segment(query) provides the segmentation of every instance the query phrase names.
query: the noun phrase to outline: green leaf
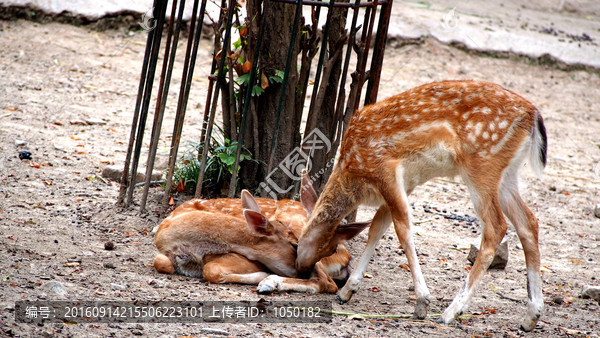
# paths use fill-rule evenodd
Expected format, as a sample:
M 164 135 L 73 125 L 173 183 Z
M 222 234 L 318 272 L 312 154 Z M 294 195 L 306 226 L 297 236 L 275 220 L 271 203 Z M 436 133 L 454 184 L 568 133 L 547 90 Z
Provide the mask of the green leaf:
M 233 46 L 235 50 L 239 49 L 241 47 L 242 43 L 241 38 L 240 38 L 232 44 L 234 45 Z
M 250 80 L 250 73 L 242 75 L 239 76 L 236 82 L 240 85 L 247 85 Z
M 228 166 L 229 166 L 233 165 L 235 160 L 235 156 L 232 156 L 226 153 L 222 152 L 222 153 L 217 154 L 218 157 L 221 161 L 222 162 Z
M 252 96 L 260 96 L 264 91 L 260 86 L 254 85 L 252 91 Z

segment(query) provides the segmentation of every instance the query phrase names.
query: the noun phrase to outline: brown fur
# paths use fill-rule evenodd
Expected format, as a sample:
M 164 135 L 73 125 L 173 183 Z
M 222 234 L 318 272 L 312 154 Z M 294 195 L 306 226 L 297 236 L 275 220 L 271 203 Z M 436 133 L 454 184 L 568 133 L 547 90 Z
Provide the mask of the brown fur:
M 472 268 L 466 285 L 442 317 L 443 322 L 449 322 L 467 305 L 476 284 L 485 273 L 497 246 L 505 235 L 507 227 L 503 213 L 511 219 L 523 244 L 528 268 L 532 275 L 528 287 L 530 299 L 529 312 L 523 328 L 530 331 L 535 325 L 542 305 L 539 272 L 538 224 L 535 217 L 520 198 L 516 184 L 517 171 L 526 150 L 540 169 L 545 163 L 546 138 L 542 120 L 536 107 L 520 96 L 493 83 L 470 81 L 445 81 L 423 85 L 364 108 L 353 116 L 341 145 L 340 158 L 316 205 L 312 215 L 300 236 L 296 266 L 299 271 L 309 270 L 317 261 L 331 252 L 336 246 L 335 230 L 341 219 L 363 202 L 381 206 L 372 224 L 365 255 L 372 255 L 372 250 L 388 225 L 384 222 L 390 214 L 400 242 L 405 249 L 417 291 L 416 317 L 424 319 L 429 301 L 429 293 L 424 283 L 411 237 L 407 196 L 417 186 L 435 177 L 460 175 L 469 187 L 476 210 L 484 224 L 481 251 Z M 362 277 L 357 271 L 339 293 L 339 299 L 346 302 L 357 289 Z M 362 269 L 366 268 L 369 256 L 360 262 Z

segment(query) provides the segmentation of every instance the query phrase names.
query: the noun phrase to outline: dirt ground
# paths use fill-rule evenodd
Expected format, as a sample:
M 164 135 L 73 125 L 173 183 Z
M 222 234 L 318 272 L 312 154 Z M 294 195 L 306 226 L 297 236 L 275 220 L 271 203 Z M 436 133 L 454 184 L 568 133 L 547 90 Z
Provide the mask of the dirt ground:
M 209 285 L 199 279 L 158 274 L 149 266 L 155 254 L 151 229 L 160 221 L 162 188 L 152 188 L 148 214 L 141 216 L 136 208 L 124 209 L 115 206 L 119 185 L 100 179 L 101 169 L 109 163 L 121 164 L 125 155 L 146 35 L 116 30 L 101 32 L 55 23 L 39 24 L 21 20 L 0 23 L 0 336 L 72 336 L 95 335 L 204 336 L 222 333 L 237 336 L 434 336 L 521 336 L 518 326 L 525 313 L 526 277 L 524 258 L 513 229 L 508 232 L 510 259 L 505 270 L 491 270 L 484 279 L 467 315 L 451 326 L 406 319 L 335 316 L 332 324 L 47 324 L 40 326 L 14 322 L 14 309 L 16 300 L 259 300 L 252 287 L 240 285 Z M 594 206 L 600 202 L 600 78 L 597 72 L 560 70 L 519 58 L 494 58 L 478 56 L 429 40 L 422 44 L 389 49 L 384 62 L 380 99 L 426 82 L 445 79 L 480 79 L 498 83 L 528 98 L 542 111 L 549 136 L 549 159 L 543 180 L 537 179 L 526 167 L 523 171 L 522 195 L 540 220 L 545 309 L 537 328 L 527 336 L 600 336 L 600 307 L 597 301 L 579 298 L 583 285 L 600 285 L 600 220 L 594 217 Z M 464 184 L 440 178 L 417 189 L 411 197 L 416 247 L 431 296 L 430 314 L 440 314 L 466 278 L 468 245 L 478 236 L 479 227 L 445 219 L 434 208 L 459 215 L 474 215 Z M 414 303 L 410 273 L 401 266 L 407 262 L 391 229 L 379 245 L 361 289 L 347 305 L 333 305 L 335 311 L 388 315 L 412 314 Z M 205 99 L 210 43 L 206 40 L 194 78 L 184 139 L 197 138 Z M 333 300 L 333 295 L 275 294 L 266 299 Z M 177 88 L 170 95 L 165 133 L 171 129 Z M 366 239 L 364 234 L 349 243 L 353 255 L 360 255 Z M 23 150 L 31 151 L 33 160 L 19 160 L 18 153 Z M 115 243 L 115 251 L 105 251 L 104 244 L 108 241 Z M 358 217 L 367 219 L 373 210 L 363 209 Z M 84 124 L 90 118 L 103 120 L 103 124 Z

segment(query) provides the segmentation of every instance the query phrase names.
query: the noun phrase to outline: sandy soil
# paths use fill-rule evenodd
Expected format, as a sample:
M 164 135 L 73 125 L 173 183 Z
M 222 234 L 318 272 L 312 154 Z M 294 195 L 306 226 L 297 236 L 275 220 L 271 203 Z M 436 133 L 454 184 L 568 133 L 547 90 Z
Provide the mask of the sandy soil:
M 450 327 L 427 321 L 336 316 L 332 324 L 47 324 L 42 327 L 14 322 L 14 301 L 59 299 L 78 300 L 259 300 L 252 287 L 236 285 L 209 285 L 200 279 L 161 275 L 148 266 L 156 253 L 150 231 L 160 220 L 165 208 L 157 203 L 163 195 L 159 187 L 151 189 L 149 213 L 141 217 L 135 208 L 123 210 L 115 205 L 119 185 L 100 179 L 101 169 L 109 163 L 123 163 L 145 42 L 144 34 L 118 31 L 98 32 L 58 23 L 40 24 L 24 21 L 0 23 L 0 335 L 168 335 L 215 335 L 205 328 L 224 330 L 230 335 L 347 336 L 411 336 L 434 335 L 453 336 L 522 335 L 517 326 L 525 313 L 526 283 L 524 258 L 513 229 L 508 232 L 510 259 L 506 269 L 489 271 L 471 305 L 469 314 Z M 582 286 L 600 284 L 600 220 L 593 216 L 594 204 L 599 203 L 600 169 L 600 78 L 597 72 L 565 71 L 531 64 L 523 59 L 499 59 L 477 56 L 429 40 L 421 45 L 411 45 L 389 50 L 384 63 L 380 97 L 385 97 L 428 81 L 455 78 L 481 79 L 499 83 L 531 100 L 544 113 L 549 139 L 549 161 L 543 181 L 524 169 L 522 194 L 540 220 L 545 309 L 539 325 L 530 336 L 600 335 L 600 307 L 597 301 L 579 298 Z M 423 271 L 432 295 L 430 314 L 439 314 L 447 306 L 466 276 L 468 246 L 480 231 L 477 225 L 458 224 L 426 209 L 435 208 L 459 215 L 474 215 L 464 184 L 440 178 L 421 187 L 412 194 L 415 239 Z M 414 306 L 411 276 L 402 266 L 407 262 L 391 229 L 381 242 L 367 273 L 371 275 L 348 305 L 333 305 L 336 311 L 376 314 L 411 314 Z M 210 49 L 207 41 L 194 77 L 184 139 L 196 138 L 205 99 L 206 73 Z M 332 295 L 278 294 L 266 299 L 333 300 Z M 171 93 L 165 132 L 171 129 L 177 88 Z M 365 234 L 348 244 L 355 256 L 361 253 L 366 238 Z M 32 152 L 32 161 L 21 161 L 17 156 L 22 149 Z M 81 121 L 91 118 L 104 120 L 105 124 L 84 125 Z M 113 252 L 103 249 L 108 240 L 116 244 Z M 363 209 L 359 216 L 367 219 L 373 210 Z M 58 281 L 64 288 L 51 287 Z

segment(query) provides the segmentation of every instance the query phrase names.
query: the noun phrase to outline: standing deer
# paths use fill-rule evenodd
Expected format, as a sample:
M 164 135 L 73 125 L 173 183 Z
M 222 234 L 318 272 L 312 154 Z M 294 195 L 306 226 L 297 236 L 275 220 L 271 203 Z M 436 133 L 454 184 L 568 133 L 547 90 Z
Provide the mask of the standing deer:
M 276 291 L 295 291 L 315 293 L 337 293 L 337 286 L 331 278 L 345 280 L 348 274 L 347 269 L 351 256 L 342 243 L 337 246 L 335 253 L 322 259 L 317 265 L 310 279 L 287 278 L 296 276 L 295 264 L 297 239 L 318 197 L 305 175 L 303 182 L 301 196 L 302 203 L 289 200 L 275 200 L 263 198 L 254 199 L 248 191 L 244 190 L 240 199 L 191 200 L 177 207 L 159 226 L 155 238 L 155 243 L 159 252 L 153 263 L 157 271 L 165 273 L 179 273 L 184 275 L 202 277 L 212 283 L 230 283 L 259 284 L 258 291 L 262 293 Z M 338 228 L 348 238 L 357 234 L 369 224 L 353 225 Z M 269 275 L 269 271 L 277 275 Z
M 449 324 L 467 308 L 476 288 L 492 261 L 497 247 L 505 235 L 507 228 L 505 214 L 515 228 L 523 247 L 526 259 L 528 300 L 527 314 L 521 326 L 526 332 L 534 329 L 543 307 L 537 220 L 520 196 L 518 190 L 518 171 L 527 157 L 536 175 L 541 176 L 546 160 L 547 141 L 542 116 L 530 102 L 513 92 L 493 83 L 472 81 L 444 81 L 424 85 L 364 108 L 353 116 L 342 142 L 339 159 L 299 239 L 297 265 L 298 272 L 308 271 L 319 259 L 332 253 L 336 246 L 335 232 L 340 220 L 359 205 L 369 203 L 379 207 L 372 221 L 365 250 L 356 268 L 338 295 L 338 301 L 346 303 L 358 289 L 369 261 L 378 242 L 392 222 L 400 242 L 405 251 L 415 287 L 416 301 L 414 316 L 420 319 L 426 318 L 429 301 L 429 292 L 421 271 L 413 242 L 407 197 L 415 187 L 435 177 L 460 175 L 468 188 L 476 211 L 484 224 L 480 251 L 464 285 L 440 318 L 440 322 Z

